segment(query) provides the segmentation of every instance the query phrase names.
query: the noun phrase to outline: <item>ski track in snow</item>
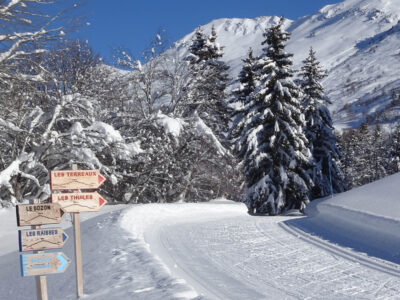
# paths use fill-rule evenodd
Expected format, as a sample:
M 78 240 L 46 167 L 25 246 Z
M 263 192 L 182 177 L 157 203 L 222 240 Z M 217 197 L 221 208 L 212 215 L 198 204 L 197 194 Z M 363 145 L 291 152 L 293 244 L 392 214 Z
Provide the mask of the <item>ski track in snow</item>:
M 151 248 L 169 267 L 175 276 L 182 276 L 199 292 L 207 298 L 216 299 L 400 299 L 400 266 L 363 255 L 354 251 L 328 243 L 285 225 L 284 222 L 294 217 L 258 217 L 243 216 L 198 223 L 195 218 L 190 223 L 169 225 L 164 224 L 147 236 Z
M 376 258 L 333 244 L 300 230 L 293 221 L 306 219 L 302 217 L 281 216 L 277 217 L 248 216 L 244 204 L 225 201 L 216 201 L 209 203 L 187 204 L 164 204 L 134 205 L 122 210 L 115 210 L 82 222 L 82 238 L 85 299 L 233 299 L 400 299 L 400 265 Z M 0 299 L 17 300 L 31 299 L 36 290 L 33 277 L 21 278 L 19 272 L 19 254 L 16 249 L 0 255 Z M 66 273 L 48 276 L 49 299 L 76 299 L 74 265 L 72 261 Z M 71 239 L 62 250 L 74 261 L 72 232 L 70 227 L 67 231 Z

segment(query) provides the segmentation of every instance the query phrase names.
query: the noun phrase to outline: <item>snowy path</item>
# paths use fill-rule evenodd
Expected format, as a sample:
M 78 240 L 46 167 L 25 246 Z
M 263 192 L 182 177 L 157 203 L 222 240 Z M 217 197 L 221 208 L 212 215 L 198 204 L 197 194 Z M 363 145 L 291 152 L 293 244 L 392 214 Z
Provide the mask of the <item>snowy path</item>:
M 266 299 L 400 299 L 400 265 L 369 257 L 358 252 L 329 243 L 299 230 L 293 221 L 308 220 L 297 217 L 252 217 L 247 215 L 244 205 L 227 201 L 215 201 L 210 203 L 186 204 L 158 204 L 123 206 L 113 209 L 82 223 L 85 299 L 101 300 L 120 299 Z M 0 253 L 0 299 L 30 300 L 35 290 L 33 278 L 21 278 L 19 272 L 19 255 L 14 241 L 7 241 Z M 56 300 L 75 299 L 75 279 L 73 263 L 65 273 L 48 276 L 49 297 Z M 11 227 L 4 231 L 0 231 L 0 237 L 8 238 L 9 229 L 15 233 L 17 228 L 9 223 L 16 217 L 14 210 L 1 213 L 0 228 Z M 62 250 L 73 260 L 73 244 L 70 240 Z M 314 227 L 321 223 L 309 223 Z M 70 228 L 66 231 L 72 237 Z
M 81 223 L 83 260 L 83 271 L 85 300 L 108 300 L 137 299 L 144 300 L 185 299 L 194 298 L 197 294 L 185 284 L 183 280 L 172 277 L 163 265 L 150 254 L 141 240 L 133 239 L 130 234 L 121 229 L 120 225 L 121 213 L 125 210 L 129 210 L 129 205 L 114 207 L 107 206 L 102 214 L 90 213 L 97 216 Z M 13 239 L 6 251 L 0 253 L 0 300 L 29 300 L 36 299 L 35 288 L 35 281 L 33 277 L 20 277 L 19 254 L 16 243 Z M 65 229 L 70 238 L 62 250 L 72 261 L 65 273 L 47 276 L 48 294 L 50 300 L 71 300 L 76 299 L 76 293 L 74 264 L 73 235 L 71 228 Z M 6 224 L 15 223 L 15 210 L 10 210 L 2 213 L 0 220 L 0 238 L 2 235 L 1 226 L 7 218 Z M 18 228 L 14 227 L 12 232 L 16 237 Z M 91 216 L 85 213 L 83 220 Z M 55 252 L 58 250 L 49 250 L 45 252 Z
M 222 218 L 213 221 L 205 220 L 207 212 L 198 215 L 185 223 L 160 222 L 157 230 L 148 231 L 145 237 L 151 248 L 172 271 L 173 275 L 184 279 L 206 298 L 217 299 L 366 299 L 400 299 L 400 270 L 399 265 L 371 258 L 348 249 L 333 245 L 286 226 L 282 222 L 294 217 L 252 217 L 244 215 L 231 218 Z

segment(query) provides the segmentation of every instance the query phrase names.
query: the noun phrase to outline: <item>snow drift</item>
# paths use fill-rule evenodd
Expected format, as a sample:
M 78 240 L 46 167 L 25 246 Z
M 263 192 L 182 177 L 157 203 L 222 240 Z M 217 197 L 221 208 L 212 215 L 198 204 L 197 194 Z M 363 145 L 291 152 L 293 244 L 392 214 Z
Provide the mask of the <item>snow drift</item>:
M 310 217 L 308 218 L 292 221 L 292 225 L 298 226 L 302 229 L 324 238 L 332 242 L 349 247 L 361 252 L 397 263 L 400 263 L 400 185 L 400 174 L 396 174 L 386 178 L 352 190 L 348 192 L 336 195 L 332 198 L 327 198 L 321 199 L 311 202 L 306 209 L 306 214 Z

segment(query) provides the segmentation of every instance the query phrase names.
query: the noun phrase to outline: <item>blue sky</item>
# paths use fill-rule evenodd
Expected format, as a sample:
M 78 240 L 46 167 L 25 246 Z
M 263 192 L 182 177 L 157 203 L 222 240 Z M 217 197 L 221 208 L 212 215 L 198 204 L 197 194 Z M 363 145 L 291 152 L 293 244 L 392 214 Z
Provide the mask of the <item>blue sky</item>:
M 260 16 L 282 15 L 287 18 L 294 19 L 315 12 L 325 5 L 341 2 L 337 0 L 204 0 L 200 1 L 188 0 L 87 0 L 81 9 L 87 17 L 88 25 L 81 28 L 78 34 L 80 38 L 89 40 L 89 44 L 110 63 L 112 58 L 113 50 L 119 47 L 128 48 L 136 58 L 140 58 L 141 51 L 147 47 L 159 29 L 165 29 L 165 36 L 173 43 L 192 31 L 198 26 L 206 24 L 217 18 L 242 17 L 252 18 Z

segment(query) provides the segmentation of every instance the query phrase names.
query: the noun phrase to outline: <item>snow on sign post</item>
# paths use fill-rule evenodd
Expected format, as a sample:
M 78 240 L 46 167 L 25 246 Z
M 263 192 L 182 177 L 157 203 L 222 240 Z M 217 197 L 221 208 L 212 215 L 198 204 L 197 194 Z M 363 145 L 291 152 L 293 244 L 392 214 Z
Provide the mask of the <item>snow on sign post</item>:
M 97 170 L 78 170 L 77 165 L 73 164 L 72 170 L 63 170 L 51 171 L 50 178 L 50 185 L 52 191 L 72 190 L 72 193 L 52 193 L 52 200 L 53 204 L 59 204 L 65 212 L 69 212 L 73 214 L 74 234 L 76 275 L 77 297 L 83 296 L 83 282 L 82 259 L 81 243 L 80 220 L 80 212 L 94 212 L 99 210 L 108 202 L 96 192 L 90 193 L 82 193 L 78 190 L 88 190 L 97 189 L 107 179 Z

